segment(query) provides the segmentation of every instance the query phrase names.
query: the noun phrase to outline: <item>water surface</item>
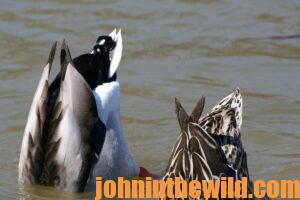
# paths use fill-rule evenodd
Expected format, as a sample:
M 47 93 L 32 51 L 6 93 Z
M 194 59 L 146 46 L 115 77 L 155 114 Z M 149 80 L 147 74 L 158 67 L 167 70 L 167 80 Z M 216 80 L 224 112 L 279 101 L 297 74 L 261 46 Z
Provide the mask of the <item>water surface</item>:
M 107 34 L 115 27 L 123 28 L 124 52 L 118 75 L 122 90 L 121 103 L 121 113 L 124 131 L 132 153 L 140 165 L 145 166 L 157 174 L 163 173 L 178 133 L 178 127 L 174 112 L 174 97 L 178 97 L 190 112 L 200 96 L 207 95 L 206 111 L 224 96 L 230 93 L 237 86 L 241 88 L 244 99 L 244 118 L 242 130 L 243 140 L 248 156 L 249 169 L 253 178 L 272 179 L 300 179 L 300 80 L 300 37 L 287 37 L 300 35 L 300 0 L 249 1 L 229 0 L 206 0 L 140 1 L 136 0 L 122 1 L 75 1 L 61 0 L 42 2 L 20 0 L 16 1 L 2 0 L 0 11 L 0 145 L 0 199 L 88 199 L 94 197 L 89 194 L 75 194 L 65 193 L 42 187 L 25 188 L 17 184 L 17 167 L 21 141 L 28 112 L 35 89 L 53 41 L 67 38 L 73 57 L 89 51 L 98 35 Z M 58 56 L 55 63 L 58 70 Z

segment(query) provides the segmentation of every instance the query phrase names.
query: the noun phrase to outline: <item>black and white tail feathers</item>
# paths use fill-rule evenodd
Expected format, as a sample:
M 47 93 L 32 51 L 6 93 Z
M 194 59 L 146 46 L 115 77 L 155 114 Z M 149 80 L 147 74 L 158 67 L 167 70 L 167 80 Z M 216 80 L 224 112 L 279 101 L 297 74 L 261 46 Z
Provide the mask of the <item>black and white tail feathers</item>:
M 40 184 L 50 186 L 54 186 L 62 190 L 79 192 L 84 190 L 89 174 L 100 153 L 104 141 L 106 130 L 104 125 L 98 117 L 96 103 L 90 87 L 78 71 L 74 68 L 68 47 L 64 41 L 62 46 L 61 57 L 62 64 L 61 73 L 62 75 L 56 90 L 49 91 L 49 76 L 51 65 L 53 61 L 56 47 L 56 42 L 52 47 L 47 65 L 45 66 L 33 100 L 23 138 L 20 156 L 19 167 L 19 181 L 28 184 Z

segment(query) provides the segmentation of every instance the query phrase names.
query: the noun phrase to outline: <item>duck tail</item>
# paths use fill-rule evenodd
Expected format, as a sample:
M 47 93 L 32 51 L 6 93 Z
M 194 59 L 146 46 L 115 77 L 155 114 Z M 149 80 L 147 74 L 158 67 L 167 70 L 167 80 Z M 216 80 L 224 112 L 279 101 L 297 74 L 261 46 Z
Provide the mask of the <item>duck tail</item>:
M 37 184 L 40 176 L 42 172 L 43 152 L 43 141 L 42 139 L 44 135 L 43 129 L 47 114 L 47 108 L 49 97 L 49 76 L 52 64 L 54 59 L 57 43 L 56 41 L 52 46 L 48 59 L 46 66 L 44 68 L 34 96 L 28 117 L 23 137 L 19 162 L 19 181 L 26 184 Z
M 197 123 L 201 115 L 204 108 L 205 97 L 203 95 L 199 100 L 191 115 L 189 116 L 177 98 L 175 100 L 175 111 L 177 116 L 178 122 L 180 126 L 181 132 L 173 148 L 172 152 L 167 169 L 165 174 L 164 179 L 171 178 L 179 177 L 184 180 L 208 180 L 213 178 L 213 171 L 222 171 L 224 166 L 222 160 L 223 162 L 222 154 L 220 154 L 220 149 L 216 141 L 204 130 Z
M 48 121 L 47 134 L 47 138 L 45 141 L 45 147 L 43 167 L 43 173 L 41 177 L 41 184 L 55 187 L 67 191 L 80 192 L 84 191 L 88 178 L 94 164 L 98 158 L 103 145 L 106 132 L 106 127 L 98 117 L 96 104 L 94 96 L 90 87 L 82 76 L 75 68 L 73 64 L 69 49 L 65 41 L 62 46 L 61 55 L 61 77 L 58 97 L 56 98 L 52 114 Z

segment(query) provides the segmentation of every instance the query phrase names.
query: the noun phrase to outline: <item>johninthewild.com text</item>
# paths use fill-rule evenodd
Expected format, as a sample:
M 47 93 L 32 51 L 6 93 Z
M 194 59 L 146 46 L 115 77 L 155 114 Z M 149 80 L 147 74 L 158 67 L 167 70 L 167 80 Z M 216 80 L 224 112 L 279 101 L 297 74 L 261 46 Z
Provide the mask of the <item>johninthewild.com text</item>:
M 117 181 L 111 180 L 104 180 L 100 177 L 96 177 L 96 193 L 95 200 L 99 200 L 105 198 L 128 198 L 132 199 L 139 198 L 195 198 L 219 198 L 217 197 L 226 198 L 254 198 L 252 197 L 261 198 L 267 196 L 271 198 L 300 198 L 300 180 L 270 180 L 266 181 L 262 180 L 257 180 L 253 182 L 253 193 L 248 193 L 248 181 L 246 177 L 244 177 L 240 180 L 236 180 L 232 177 L 222 177 L 216 180 L 196 180 L 188 181 L 182 180 L 178 177 L 173 179 L 169 178 L 166 180 L 157 180 L 147 177 L 143 180 L 127 180 L 122 177 L 118 177 Z

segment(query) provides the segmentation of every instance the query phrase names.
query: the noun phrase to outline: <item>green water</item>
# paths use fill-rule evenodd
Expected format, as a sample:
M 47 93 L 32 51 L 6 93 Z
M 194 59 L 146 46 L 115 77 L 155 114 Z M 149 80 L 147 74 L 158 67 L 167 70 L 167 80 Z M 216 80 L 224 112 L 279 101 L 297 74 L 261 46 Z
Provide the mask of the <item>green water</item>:
M 230 93 L 237 86 L 241 88 L 244 99 L 244 118 L 242 130 L 242 136 L 248 156 L 249 169 L 254 179 L 300 179 L 300 53 L 300 39 L 272 39 L 271 36 L 284 36 L 300 34 L 300 1 L 280 0 L 266 1 L 256 0 L 249 1 L 231 0 L 205 0 L 141 1 L 137 0 L 121 1 L 74 1 L 62 0 L 37 2 L 21 0 L 16 1 L 1 0 L 0 15 L 0 171 L 0 199 L 84 199 L 93 198 L 91 194 L 77 194 L 65 193 L 42 187 L 25 188 L 17 184 L 17 166 L 23 131 L 33 94 L 53 40 L 67 39 L 73 56 L 89 51 L 98 35 L 108 34 L 116 27 L 122 28 L 124 47 L 123 57 L 118 74 L 122 92 L 121 101 L 121 112 L 124 131 L 131 150 L 138 163 L 157 174 L 162 174 L 166 166 L 173 145 L 178 134 L 178 127 L 174 112 L 174 97 L 178 97 L 189 112 L 202 94 L 207 96 L 207 110 L 224 96 Z M 60 66 L 56 58 L 56 70 Z

